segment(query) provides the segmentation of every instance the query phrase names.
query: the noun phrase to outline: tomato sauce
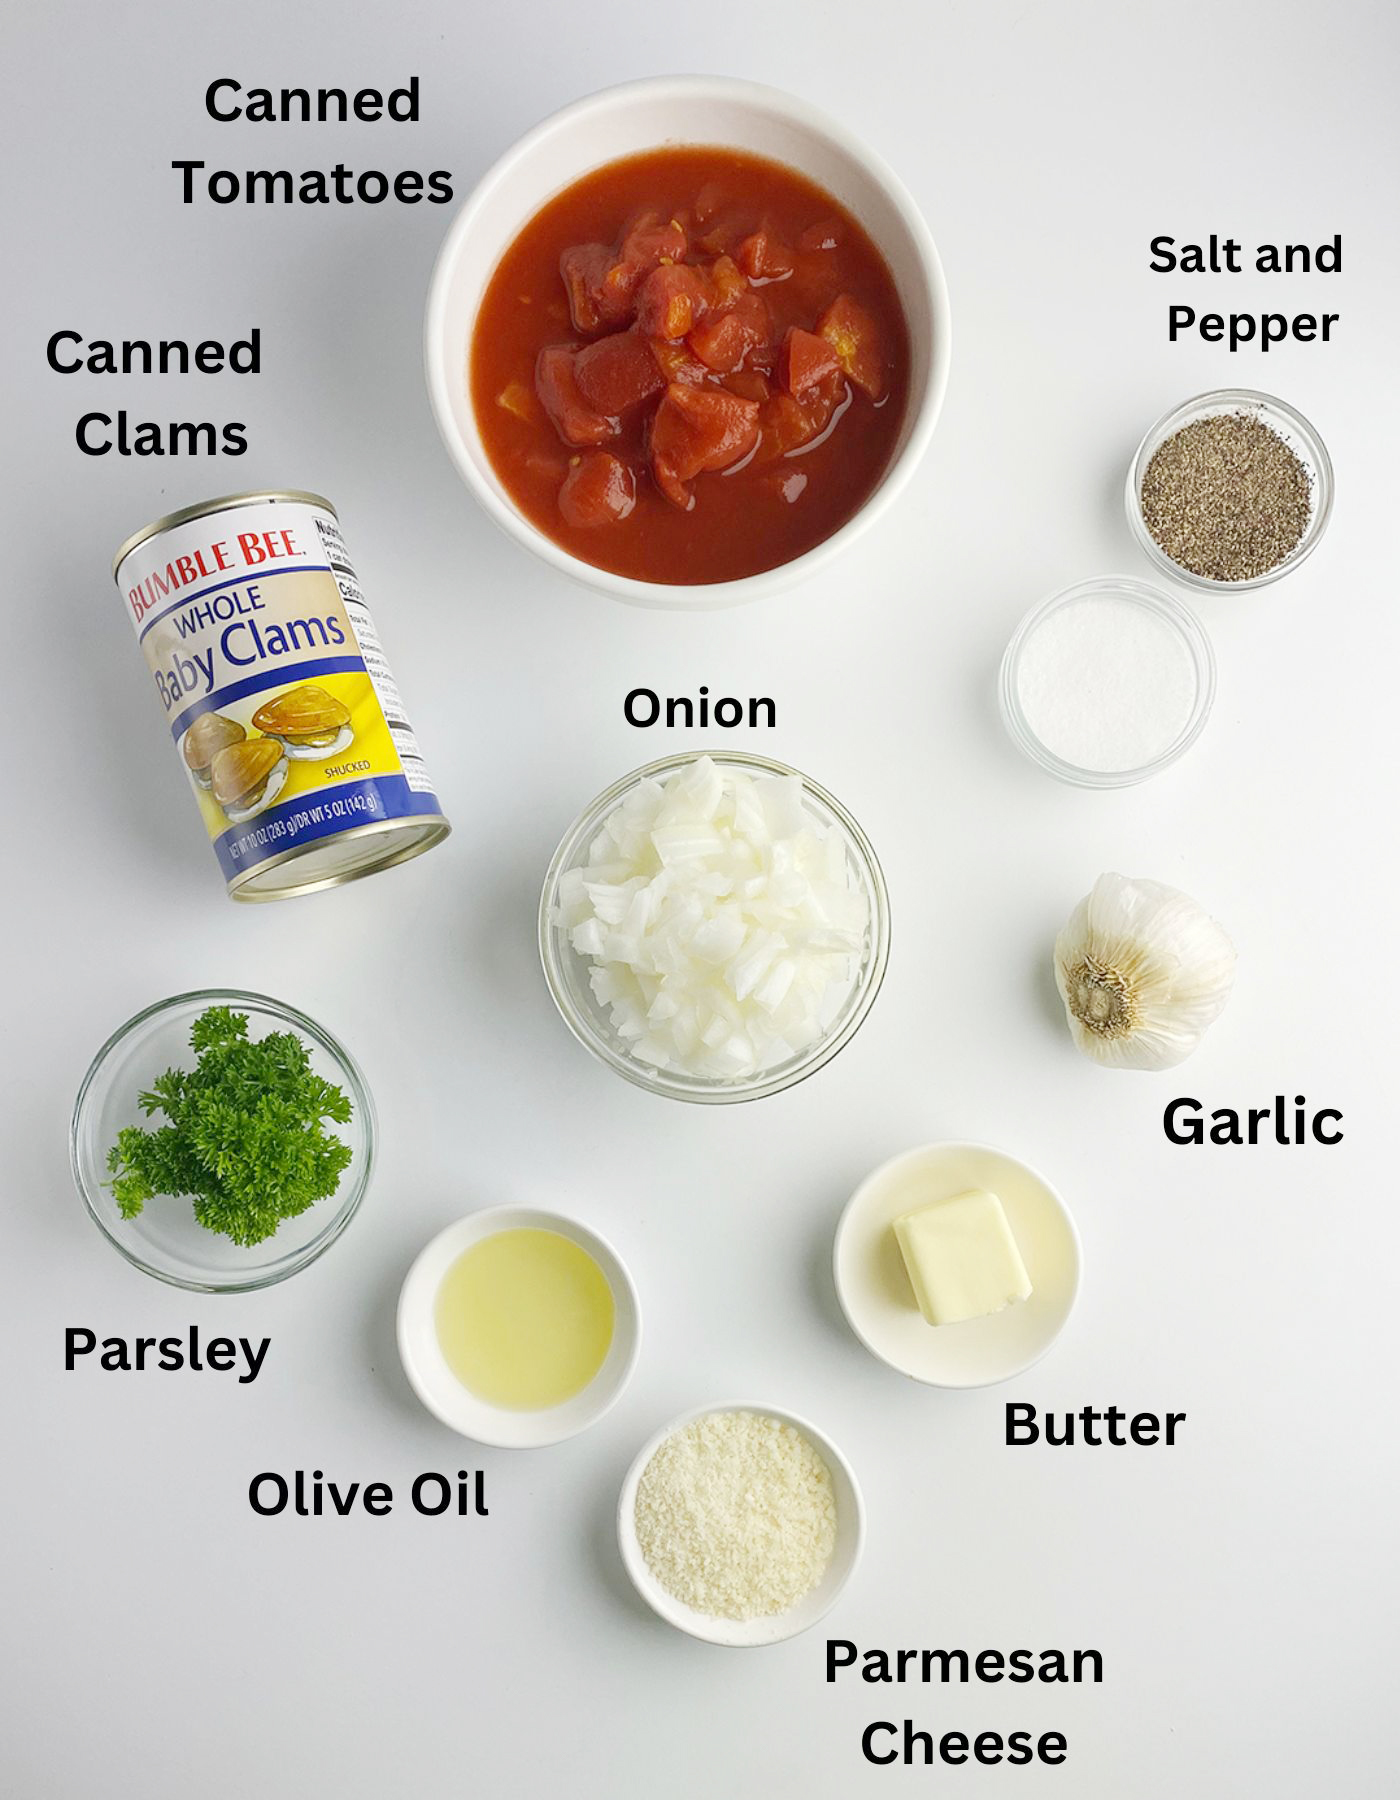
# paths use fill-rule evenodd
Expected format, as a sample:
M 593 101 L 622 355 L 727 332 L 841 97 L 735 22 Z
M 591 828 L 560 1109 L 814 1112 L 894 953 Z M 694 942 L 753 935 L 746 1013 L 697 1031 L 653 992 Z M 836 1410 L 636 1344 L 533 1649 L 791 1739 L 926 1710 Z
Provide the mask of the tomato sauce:
M 580 559 L 627 577 L 666 584 L 707 584 L 741 578 L 789 562 L 838 530 L 878 485 L 899 437 L 910 367 L 907 324 L 887 265 L 863 229 L 828 193 L 791 168 L 731 148 L 687 147 L 654 150 L 605 166 L 563 191 L 524 227 L 492 275 L 478 313 L 470 353 L 471 396 L 486 452 L 515 505 L 547 536 Z

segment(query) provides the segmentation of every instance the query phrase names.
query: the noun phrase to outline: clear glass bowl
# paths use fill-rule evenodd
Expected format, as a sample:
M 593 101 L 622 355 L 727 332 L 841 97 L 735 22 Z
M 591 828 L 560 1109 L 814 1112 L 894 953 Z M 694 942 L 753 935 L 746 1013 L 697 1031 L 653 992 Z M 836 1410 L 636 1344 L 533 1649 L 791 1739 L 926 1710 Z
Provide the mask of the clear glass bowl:
M 729 1103 L 759 1099 L 791 1087 L 829 1062 L 852 1038 L 868 1014 L 883 981 L 890 945 L 890 908 L 884 876 L 873 849 L 858 823 L 833 796 L 803 774 L 775 760 L 742 752 L 713 750 L 673 754 L 632 771 L 603 792 L 586 808 L 558 845 L 545 879 L 539 917 L 539 944 L 546 980 L 557 1007 L 573 1035 L 599 1059 L 638 1087 L 675 1099 L 701 1103 Z M 588 978 L 593 962 L 577 953 L 554 920 L 561 876 L 585 861 L 590 843 L 614 808 L 641 779 L 662 779 L 708 753 L 718 765 L 760 777 L 796 775 L 803 785 L 804 801 L 819 826 L 840 831 L 845 841 L 850 883 L 865 895 L 870 920 L 854 981 L 835 1005 L 823 1035 L 795 1055 L 741 1077 L 723 1080 L 652 1067 L 631 1056 L 611 1024 L 608 1012 L 594 997 Z
M 1159 419 L 1146 433 L 1129 467 L 1125 495 L 1128 523 L 1136 540 L 1158 569 L 1190 588 L 1204 592 L 1238 592 L 1265 586 L 1298 567 L 1315 548 L 1330 518 L 1334 487 L 1332 464 L 1322 438 L 1308 420 L 1283 401 L 1255 390 L 1216 390 L 1188 400 Z M 1144 521 L 1141 498 L 1143 480 L 1150 462 L 1161 444 L 1175 433 L 1198 419 L 1240 412 L 1252 414 L 1281 437 L 1304 465 L 1311 482 L 1311 509 L 1308 524 L 1297 546 L 1283 561 L 1251 580 L 1227 581 L 1201 576 L 1173 560 L 1155 540 Z
M 1103 789 L 1133 785 L 1157 774 L 1181 757 L 1199 736 L 1209 716 L 1215 692 L 1216 670 L 1211 642 L 1190 608 L 1169 594 L 1130 577 L 1112 576 L 1082 582 L 1049 597 L 1027 612 L 1009 642 L 1000 667 L 998 689 L 1001 714 L 1009 736 L 1025 756 L 1061 780 L 1077 786 Z M 1112 769 L 1089 768 L 1063 758 L 1041 740 L 1028 719 L 1020 698 L 1021 659 L 1037 629 L 1054 613 L 1077 602 L 1094 598 L 1107 598 L 1143 608 L 1165 624 L 1184 647 L 1196 685 L 1189 713 L 1173 740 L 1157 754 L 1135 766 Z
M 99 1050 L 78 1091 L 70 1132 L 71 1163 L 76 1184 L 94 1221 L 119 1253 L 144 1272 L 177 1287 L 203 1292 L 233 1293 L 265 1288 L 294 1274 L 318 1258 L 342 1233 L 362 1201 L 372 1168 L 376 1131 L 372 1100 L 358 1067 L 340 1044 L 307 1016 L 269 997 L 237 990 L 207 990 L 178 995 L 150 1006 L 123 1025 Z M 272 1030 L 293 1030 L 310 1046 L 312 1070 L 350 1094 L 352 1120 L 339 1130 L 354 1151 L 336 1193 L 283 1224 L 272 1238 L 246 1249 L 198 1224 L 190 1198 L 156 1197 L 132 1221 L 122 1219 L 108 1185 L 107 1155 L 120 1130 L 128 1125 L 162 1121 L 159 1113 L 148 1122 L 137 1099 L 168 1067 L 195 1064 L 188 1037 L 193 1020 L 210 1006 L 227 1005 L 248 1016 L 250 1037 L 260 1038 Z

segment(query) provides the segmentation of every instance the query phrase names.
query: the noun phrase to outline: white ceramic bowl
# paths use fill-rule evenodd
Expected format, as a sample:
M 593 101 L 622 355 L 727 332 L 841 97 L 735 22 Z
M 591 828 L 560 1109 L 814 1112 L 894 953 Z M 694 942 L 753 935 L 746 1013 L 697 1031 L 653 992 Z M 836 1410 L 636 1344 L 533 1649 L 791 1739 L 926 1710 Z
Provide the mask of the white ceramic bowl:
M 1008 1380 L 1024 1372 L 1044 1355 L 1061 1332 L 1076 1303 L 1082 1260 L 1078 1233 L 1067 1207 L 1054 1188 L 1034 1169 L 1003 1152 L 975 1143 L 944 1143 L 909 1151 L 876 1168 L 848 1202 L 837 1229 L 833 1261 L 837 1293 L 853 1331 L 871 1353 L 899 1372 L 931 1386 L 969 1389 Z M 990 1190 L 1000 1198 L 1034 1290 L 1029 1298 L 987 1317 L 939 1327 L 929 1326 L 918 1309 L 892 1228 L 896 1217 L 920 1204 L 974 1188 Z
M 422 1403 L 444 1424 L 479 1443 L 506 1448 L 532 1448 L 560 1442 L 586 1429 L 610 1410 L 631 1376 L 640 1349 L 641 1321 L 639 1302 L 630 1274 L 610 1244 L 582 1224 L 554 1212 L 522 1206 L 501 1206 L 481 1210 L 454 1223 L 432 1239 L 415 1260 L 401 1289 L 397 1317 L 398 1347 L 405 1374 Z M 612 1292 L 615 1314 L 613 1340 L 598 1375 L 579 1393 L 557 1407 L 529 1411 L 498 1407 L 476 1396 L 457 1379 L 442 1356 L 434 1321 L 435 1298 L 448 1268 L 470 1246 L 491 1235 L 516 1228 L 557 1232 L 582 1248 L 601 1268 Z
M 669 1421 L 645 1443 L 627 1473 L 619 1499 L 617 1526 L 621 1557 L 628 1574 L 641 1596 L 664 1621 L 695 1638 L 727 1647 L 752 1647 L 780 1642 L 806 1631 L 828 1613 L 855 1569 L 865 1542 L 864 1503 L 854 1472 L 833 1441 L 802 1416 L 761 1402 L 733 1401 L 696 1407 Z M 655 1580 L 643 1556 L 636 1532 L 635 1515 L 638 1486 L 644 1470 L 665 1439 L 695 1420 L 714 1413 L 748 1411 L 792 1426 L 804 1435 L 823 1458 L 831 1475 L 837 1513 L 836 1541 L 831 1561 L 818 1585 L 784 1613 L 741 1622 L 700 1613 L 675 1598 Z
M 633 603 L 672 609 L 716 608 L 786 588 L 830 561 L 889 507 L 908 482 L 931 437 L 943 400 L 949 368 L 950 312 L 943 272 L 931 235 L 904 186 L 884 162 L 826 114 L 791 94 L 752 83 L 707 75 L 640 80 L 591 95 L 547 119 L 505 153 L 467 198 L 448 231 L 432 276 L 425 325 L 426 378 L 433 411 L 447 450 L 473 495 L 497 524 L 550 565 L 582 582 Z M 907 316 L 912 360 L 905 423 L 884 478 L 857 514 L 832 536 L 788 564 L 741 580 L 707 585 L 667 585 L 623 577 L 581 561 L 553 542 L 517 510 L 491 465 L 477 429 L 466 377 L 468 350 L 480 298 L 504 251 L 543 204 L 585 174 L 616 159 L 670 143 L 729 145 L 794 166 L 832 193 L 861 222 L 888 262 Z

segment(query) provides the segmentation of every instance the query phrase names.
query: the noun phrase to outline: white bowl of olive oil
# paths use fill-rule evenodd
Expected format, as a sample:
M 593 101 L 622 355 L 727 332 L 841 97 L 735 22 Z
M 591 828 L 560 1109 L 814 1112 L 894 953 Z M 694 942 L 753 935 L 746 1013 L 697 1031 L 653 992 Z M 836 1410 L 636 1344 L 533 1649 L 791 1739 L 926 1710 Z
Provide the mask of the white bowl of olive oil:
M 522 1206 L 498 1206 L 469 1215 L 439 1233 L 418 1255 L 401 1289 L 397 1318 L 398 1351 L 408 1380 L 425 1407 L 447 1426 L 480 1443 L 507 1448 L 531 1448 L 559 1442 L 586 1429 L 610 1409 L 630 1378 L 640 1348 L 641 1312 L 632 1278 L 612 1246 L 585 1225 L 554 1212 Z

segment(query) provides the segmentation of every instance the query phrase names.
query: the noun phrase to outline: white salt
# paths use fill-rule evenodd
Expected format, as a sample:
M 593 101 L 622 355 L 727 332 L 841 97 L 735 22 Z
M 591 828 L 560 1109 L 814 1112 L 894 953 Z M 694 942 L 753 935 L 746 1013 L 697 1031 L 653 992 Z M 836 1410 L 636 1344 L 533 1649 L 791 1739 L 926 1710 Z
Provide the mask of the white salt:
M 1023 642 L 1018 664 L 1017 696 L 1029 729 L 1048 751 L 1075 767 L 1102 773 L 1124 772 L 1152 763 L 1173 745 L 1189 720 L 1196 700 L 1197 676 L 1190 652 L 1174 624 L 1131 599 L 1099 594 L 1072 601 L 1050 612 Z

